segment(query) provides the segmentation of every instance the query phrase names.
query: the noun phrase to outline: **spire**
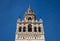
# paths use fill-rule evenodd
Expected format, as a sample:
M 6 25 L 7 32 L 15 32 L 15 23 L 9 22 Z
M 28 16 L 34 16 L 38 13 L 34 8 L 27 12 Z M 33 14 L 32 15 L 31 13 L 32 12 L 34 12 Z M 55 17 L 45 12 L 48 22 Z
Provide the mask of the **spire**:
M 29 3 L 29 7 L 30 9 L 30 5 Z

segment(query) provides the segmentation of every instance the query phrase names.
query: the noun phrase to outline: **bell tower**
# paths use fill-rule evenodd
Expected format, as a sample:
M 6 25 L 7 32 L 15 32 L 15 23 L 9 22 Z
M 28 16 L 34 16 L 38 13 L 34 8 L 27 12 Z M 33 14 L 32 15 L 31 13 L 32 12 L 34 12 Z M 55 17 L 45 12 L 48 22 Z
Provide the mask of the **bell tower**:
M 45 41 L 44 34 L 43 21 L 41 17 L 39 21 L 37 19 L 36 21 L 36 16 L 30 6 L 27 11 L 26 11 L 24 16 L 24 20 L 21 21 L 19 16 L 17 20 L 17 21 L 16 25 L 17 23 L 16 28 L 15 41 Z

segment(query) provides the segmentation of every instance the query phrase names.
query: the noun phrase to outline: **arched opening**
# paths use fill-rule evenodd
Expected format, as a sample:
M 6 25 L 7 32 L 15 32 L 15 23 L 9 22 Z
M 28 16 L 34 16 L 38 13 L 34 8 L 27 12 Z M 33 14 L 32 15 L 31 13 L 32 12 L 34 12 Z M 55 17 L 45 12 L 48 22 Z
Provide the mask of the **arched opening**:
M 21 32 L 22 28 L 23 27 L 19 27 L 19 32 Z
M 38 27 L 38 31 L 41 32 L 41 27 Z
M 32 25 L 30 24 L 28 24 L 28 32 L 32 32 Z
M 28 17 L 28 20 L 32 20 L 32 18 L 30 17 Z
M 27 31 L 26 30 L 26 27 L 23 27 L 23 32 Z
M 35 26 L 34 28 L 34 32 L 37 32 L 37 28 Z

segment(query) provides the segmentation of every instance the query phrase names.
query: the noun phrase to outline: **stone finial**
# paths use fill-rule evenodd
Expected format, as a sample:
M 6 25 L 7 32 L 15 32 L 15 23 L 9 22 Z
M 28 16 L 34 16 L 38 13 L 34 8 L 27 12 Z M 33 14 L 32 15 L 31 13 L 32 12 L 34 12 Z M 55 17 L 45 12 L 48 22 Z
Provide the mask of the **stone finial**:
M 43 23 L 42 17 L 41 15 L 39 22 Z
M 20 17 L 19 15 L 17 21 L 17 22 L 21 22 Z

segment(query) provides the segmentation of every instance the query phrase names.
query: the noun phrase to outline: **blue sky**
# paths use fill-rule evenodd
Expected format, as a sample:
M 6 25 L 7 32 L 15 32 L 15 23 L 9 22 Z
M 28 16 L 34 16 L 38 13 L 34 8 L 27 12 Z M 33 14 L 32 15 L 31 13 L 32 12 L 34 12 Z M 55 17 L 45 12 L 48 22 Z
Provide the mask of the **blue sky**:
M 60 0 L 0 0 L 0 41 L 14 41 L 15 39 L 16 23 L 16 21 L 19 15 L 20 15 L 20 19 L 23 20 L 24 13 L 26 12 L 29 6 L 29 3 L 31 7 L 35 13 L 37 20 L 41 19 L 40 18 L 41 15 L 44 22 L 44 26 L 45 38 L 46 41 L 60 41 Z

